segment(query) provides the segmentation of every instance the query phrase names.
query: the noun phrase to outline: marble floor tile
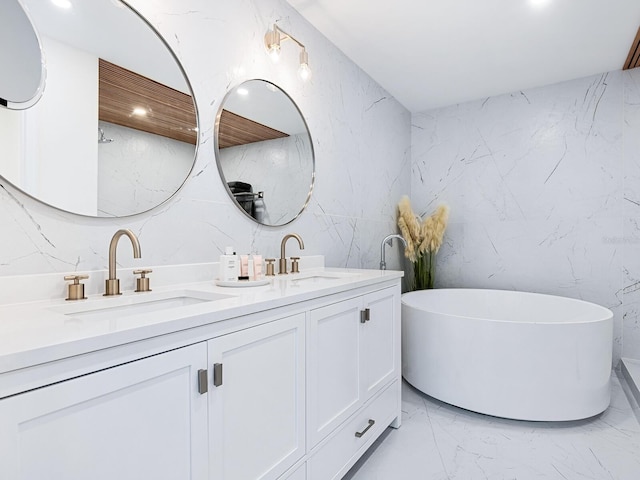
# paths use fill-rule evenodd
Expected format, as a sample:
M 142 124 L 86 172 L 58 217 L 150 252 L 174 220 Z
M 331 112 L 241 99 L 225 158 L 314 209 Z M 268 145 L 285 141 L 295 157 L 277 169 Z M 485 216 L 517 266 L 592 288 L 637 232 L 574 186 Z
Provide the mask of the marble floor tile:
M 601 414 L 586 420 L 566 422 L 524 422 L 497 418 L 471 412 L 448 405 L 424 394 L 404 382 L 402 403 L 403 421 L 401 428 L 396 430 L 389 428 L 344 478 L 350 480 L 529 480 L 537 479 L 554 480 L 640 480 L 640 409 L 622 375 L 614 373 L 612 377 L 612 400 L 609 408 Z

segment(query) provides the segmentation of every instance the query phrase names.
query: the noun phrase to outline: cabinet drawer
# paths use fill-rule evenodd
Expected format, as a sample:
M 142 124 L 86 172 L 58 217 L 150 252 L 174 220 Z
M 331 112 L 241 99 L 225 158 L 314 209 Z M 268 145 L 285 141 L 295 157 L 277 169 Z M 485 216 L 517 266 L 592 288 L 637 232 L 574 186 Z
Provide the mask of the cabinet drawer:
M 349 419 L 338 430 L 311 458 L 308 462 L 309 468 L 309 480 L 323 480 L 336 479 L 346 472 L 345 467 L 350 467 L 384 430 L 398 413 L 398 385 L 396 381 Z M 356 432 L 360 432 L 362 436 L 356 436 Z M 372 419 L 375 423 L 370 425 Z

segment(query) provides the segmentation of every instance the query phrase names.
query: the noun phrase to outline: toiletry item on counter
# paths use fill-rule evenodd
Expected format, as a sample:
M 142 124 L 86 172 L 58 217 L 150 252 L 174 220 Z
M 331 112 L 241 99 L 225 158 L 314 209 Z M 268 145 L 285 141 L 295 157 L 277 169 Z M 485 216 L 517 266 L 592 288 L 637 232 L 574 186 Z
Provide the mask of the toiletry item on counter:
M 263 277 L 263 260 L 261 255 L 254 255 L 252 256 L 253 260 L 254 270 L 254 275 L 253 279 L 256 280 L 261 280 Z
M 239 273 L 239 266 L 238 257 L 234 252 L 232 247 L 226 247 L 225 254 L 220 256 L 219 271 L 219 279 L 223 281 L 237 281 Z
M 247 272 L 249 281 L 250 280 L 255 280 L 254 269 L 254 256 L 249 254 L 248 259 L 248 268 Z
M 248 280 L 250 279 L 249 274 L 249 255 L 240 255 L 240 272 L 238 278 L 238 280 Z

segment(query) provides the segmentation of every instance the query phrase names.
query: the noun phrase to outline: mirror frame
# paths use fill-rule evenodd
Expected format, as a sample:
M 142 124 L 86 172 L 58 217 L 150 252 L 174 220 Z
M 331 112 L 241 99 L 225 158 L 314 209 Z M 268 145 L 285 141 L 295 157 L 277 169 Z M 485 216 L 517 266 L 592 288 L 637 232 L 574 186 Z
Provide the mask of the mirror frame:
M 312 136 L 307 122 L 298 105 L 286 91 L 272 81 L 260 78 L 249 78 L 235 85 L 227 91 L 220 104 L 216 117 L 214 129 L 214 151 L 215 159 L 220 178 L 230 199 L 237 208 L 248 218 L 259 225 L 267 227 L 281 227 L 289 224 L 296 220 L 305 210 L 309 205 L 315 184 L 316 170 L 316 159 Z M 260 81 L 272 85 L 288 98 L 300 116 L 309 137 L 311 156 L 311 163 L 312 169 L 309 190 L 305 200 L 299 211 L 289 220 L 283 223 L 275 224 L 267 224 L 259 221 L 248 213 L 240 204 L 232 193 L 222 169 L 220 158 L 219 139 L 219 134 L 220 122 L 225 103 L 228 97 L 237 89 L 242 85 L 251 81 Z
M 14 184 L 0 173 L 0 182 L 4 182 L 28 197 L 41 204 L 51 208 L 57 211 L 85 218 L 100 219 L 129 218 L 149 212 L 164 205 L 176 196 L 182 189 L 193 173 L 197 160 L 201 140 L 200 117 L 198 106 L 192 84 L 181 62 L 173 49 L 166 40 L 147 18 L 144 16 L 126 0 L 115 0 L 139 18 L 155 35 L 168 51 L 175 62 L 184 79 L 186 85 L 190 91 L 193 104 L 197 131 L 196 142 L 194 146 L 193 160 L 190 168 L 183 180 L 174 192 L 161 202 L 147 209 L 125 215 L 109 216 L 88 215 L 81 213 L 70 211 L 51 204 L 38 198 Z M 45 73 L 42 78 L 44 87 L 41 91 L 38 100 L 43 94 L 46 87 L 44 83 L 46 75 L 46 61 L 42 47 L 42 43 L 37 29 L 29 16 L 29 20 L 38 39 L 41 52 L 42 62 Z M 118 8 L 115 4 L 113 8 Z M 0 105 L 0 109 L 5 107 Z M 21 6 L 23 2 L 19 2 Z

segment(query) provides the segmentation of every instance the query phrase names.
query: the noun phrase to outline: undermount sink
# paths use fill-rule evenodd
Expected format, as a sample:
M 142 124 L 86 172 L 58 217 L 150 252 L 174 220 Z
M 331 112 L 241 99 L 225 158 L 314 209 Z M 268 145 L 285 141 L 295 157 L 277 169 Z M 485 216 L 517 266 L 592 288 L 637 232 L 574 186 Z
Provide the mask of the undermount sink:
M 117 317 L 118 318 L 166 310 L 206 302 L 221 300 L 234 297 L 232 295 L 186 290 L 179 291 L 133 294 L 114 298 L 94 299 L 77 303 L 51 308 L 51 311 L 79 319 L 99 320 Z
M 322 283 L 326 281 L 333 281 L 352 277 L 357 274 L 346 273 L 330 272 L 319 272 L 317 273 L 313 273 L 297 275 L 290 275 L 287 279 L 293 282 L 318 283 Z

